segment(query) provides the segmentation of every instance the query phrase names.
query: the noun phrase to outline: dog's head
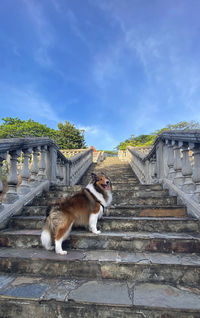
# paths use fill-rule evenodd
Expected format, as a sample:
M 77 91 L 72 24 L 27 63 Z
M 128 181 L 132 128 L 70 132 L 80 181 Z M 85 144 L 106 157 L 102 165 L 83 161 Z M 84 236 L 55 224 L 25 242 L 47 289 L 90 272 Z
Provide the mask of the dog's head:
M 92 173 L 91 176 L 92 178 L 91 183 L 92 183 L 96 186 L 103 190 L 110 191 L 111 191 L 112 187 L 110 178 L 108 178 L 105 174 L 101 172 L 101 173 L 97 175 L 97 174 Z

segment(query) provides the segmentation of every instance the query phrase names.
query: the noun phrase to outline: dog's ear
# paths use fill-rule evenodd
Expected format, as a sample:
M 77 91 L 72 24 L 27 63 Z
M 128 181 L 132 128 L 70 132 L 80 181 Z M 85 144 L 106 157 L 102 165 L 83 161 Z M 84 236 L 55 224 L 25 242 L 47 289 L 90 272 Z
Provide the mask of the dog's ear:
M 95 173 L 91 173 L 92 180 L 95 181 L 97 180 L 97 175 Z
M 102 177 L 103 176 L 106 176 L 104 172 L 101 172 Z

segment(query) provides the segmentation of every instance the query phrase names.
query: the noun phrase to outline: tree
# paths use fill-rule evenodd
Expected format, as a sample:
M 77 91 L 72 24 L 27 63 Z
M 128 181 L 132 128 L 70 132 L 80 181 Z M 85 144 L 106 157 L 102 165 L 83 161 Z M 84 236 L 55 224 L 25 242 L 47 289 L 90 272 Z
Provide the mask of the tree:
M 12 118 L 11 116 L 6 118 L 2 118 L 3 122 L 0 126 L 0 138 L 13 138 L 36 137 L 48 137 L 52 139 L 57 143 L 60 148 L 65 149 L 70 149 L 74 148 L 76 149 L 81 148 L 85 148 L 85 144 L 84 135 L 75 126 L 71 124 L 67 121 L 65 121 L 65 124 L 59 123 L 58 126 L 58 130 L 53 129 L 46 126 L 45 124 L 41 124 L 30 119 L 27 120 L 27 121 L 19 119 L 18 117 Z
M 188 122 L 184 121 L 176 124 L 170 124 L 163 128 L 155 132 L 148 135 L 139 135 L 138 137 L 132 138 L 132 137 L 128 139 L 123 142 L 121 142 L 117 148 L 121 150 L 125 150 L 128 146 L 138 147 L 145 146 L 151 146 L 154 142 L 157 136 L 163 132 L 165 131 L 176 130 L 183 130 L 196 129 L 200 129 L 200 125 L 199 123 L 195 121 L 192 121 Z
M 65 121 L 65 124 L 61 123 L 58 124 L 59 131 L 57 132 L 57 136 L 56 140 L 58 145 L 61 149 L 78 149 L 87 147 L 85 145 L 85 143 L 84 136 L 79 129 L 77 129 L 74 125 L 67 121 Z
M 54 130 L 50 128 L 43 124 L 41 124 L 30 119 L 27 120 L 27 121 L 19 119 L 18 117 L 13 118 L 9 117 L 5 118 L 2 118 L 3 122 L 0 126 L 0 138 L 10 138 L 31 137 L 47 137 L 47 136 L 53 139 L 55 139 L 56 134 Z

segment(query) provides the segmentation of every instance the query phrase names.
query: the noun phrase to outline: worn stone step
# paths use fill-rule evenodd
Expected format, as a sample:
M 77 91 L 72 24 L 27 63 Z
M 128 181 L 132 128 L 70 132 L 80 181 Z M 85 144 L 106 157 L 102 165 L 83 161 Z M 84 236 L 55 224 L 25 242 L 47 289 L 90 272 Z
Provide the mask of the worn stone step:
M 157 317 L 184 318 L 196 318 L 200 316 L 200 290 L 191 288 L 175 287 L 168 284 L 140 283 L 136 284 L 133 282 L 124 282 L 113 280 L 98 280 L 78 279 L 80 280 L 58 278 L 54 279 L 39 277 L 8 275 L 1 275 L 2 281 L 0 292 L 1 317 L 18 317 L 20 312 L 20 318 L 25 318 L 30 317 L 34 318 L 61 317 L 80 318 L 87 317 L 94 318 L 98 317 L 111 318 L 137 318 L 144 317 L 153 318 Z
M 199 232 L 199 221 L 195 219 L 183 218 L 162 218 L 128 217 L 103 217 L 98 223 L 100 230 L 105 231 L 119 231 L 124 232 L 128 231 L 137 232 L 141 231 L 144 232 Z M 41 229 L 43 226 L 45 220 L 45 216 L 34 216 L 30 217 L 24 216 L 15 216 L 10 220 L 9 227 L 15 229 Z
M 185 206 L 177 206 L 179 205 L 171 206 L 154 206 L 156 207 L 148 206 L 144 205 L 144 206 L 139 205 L 141 206 L 128 205 L 123 207 L 119 206 L 115 205 L 117 206 L 112 206 L 105 210 L 105 215 L 110 216 L 129 216 L 150 217 L 186 217 L 187 215 L 187 211 Z
M 117 206 L 112 206 L 106 209 L 105 210 L 104 215 L 107 216 L 129 216 L 150 217 L 185 217 L 187 216 L 187 212 L 185 207 L 183 206 L 167 206 L 169 207 L 158 206 L 154 207 L 150 206 L 137 206 L 131 205 L 133 206 L 127 206 L 123 207 Z M 30 205 L 32 206 L 26 206 L 23 208 L 22 215 L 27 216 L 46 216 L 46 214 L 47 206 L 34 206 Z
M 153 197 L 155 198 L 160 197 L 158 198 L 169 196 L 169 191 L 167 190 L 160 190 L 142 189 L 122 189 L 120 190 L 116 190 L 112 191 L 113 199 L 113 200 L 118 199 L 122 199 L 126 198 L 126 199 L 138 197 Z M 50 199 L 61 198 L 71 196 L 78 192 L 71 189 L 72 190 L 64 191 L 54 191 L 46 192 L 44 196 L 44 198 Z
M 162 233 L 140 232 L 106 232 L 96 235 L 85 230 L 86 231 L 72 231 L 70 237 L 63 243 L 64 249 L 96 249 L 119 250 L 137 252 L 135 251 L 144 252 L 155 252 L 170 253 L 174 252 L 179 253 L 199 253 L 200 249 L 200 235 L 195 233 Z M 23 248 L 34 247 L 41 247 L 40 237 L 41 231 L 39 230 L 16 230 L 8 229 L 0 232 L 0 247 L 19 247 Z
M 162 185 L 160 184 L 138 184 L 128 185 L 128 187 L 126 182 L 118 184 L 119 183 L 115 182 L 113 183 L 112 184 L 112 188 L 113 192 L 115 190 L 121 191 L 119 190 L 138 191 L 144 190 L 147 191 L 156 191 L 163 190 Z M 82 185 L 76 185 L 74 186 L 51 186 L 50 190 L 53 191 L 63 192 L 74 191 L 74 192 L 79 191 L 85 187 Z
M 47 251 L 43 249 L 22 249 L 2 248 L 0 251 L 0 271 L 10 273 L 23 274 L 40 275 L 44 277 L 86 278 L 91 279 L 103 279 L 132 280 L 136 283 L 141 282 L 150 282 L 159 283 L 163 282 L 175 285 L 180 285 L 190 287 L 200 287 L 200 256 L 187 254 L 180 254 L 146 253 L 133 253 L 121 251 L 91 250 L 69 250 L 67 255 L 62 256 L 57 254 L 53 251 Z
M 132 197 L 127 196 L 123 197 L 119 192 L 119 195 L 114 195 L 113 193 L 113 198 L 112 205 L 118 205 L 122 206 L 131 205 L 141 205 L 166 206 L 173 205 L 177 204 L 177 197 L 173 196 L 164 196 L 159 197 L 155 196 L 154 197 L 150 197 L 146 194 L 142 197 L 138 197 L 130 196 Z M 51 197 L 51 198 L 43 196 L 44 197 L 38 197 L 33 200 L 33 201 L 26 205 L 28 206 L 32 206 L 30 205 L 38 206 L 38 205 L 42 206 L 47 205 L 53 201 L 59 199 L 59 197 Z M 70 196 L 69 195 L 69 193 L 67 193 L 62 196 L 64 197 Z

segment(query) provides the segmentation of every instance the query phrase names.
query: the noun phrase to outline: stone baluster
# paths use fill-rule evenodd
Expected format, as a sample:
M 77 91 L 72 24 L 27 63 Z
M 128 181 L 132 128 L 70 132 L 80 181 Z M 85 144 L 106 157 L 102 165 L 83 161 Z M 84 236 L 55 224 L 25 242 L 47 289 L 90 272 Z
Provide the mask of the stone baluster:
M 173 146 L 171 142 L 167 140 L 168 150 L 168 157 L 167 164 L 169 169 L 168 176 L 169 179 L 172 180 L 174 179 L 175 172 L 174 169 L 174 151 Z
M 38 162 L 38 156 L 40 148 L 38 147 L 34 147 L 33 150 L 32 158 L 31 171 L 31 175 L 30 179 L 31 185 L 35 185 L 36 181 L 37 183 L 38 177 L 38 175 L 37 177 L 39 171 Z
M 3 162 L 6 158 L 6 153 L 1 153 L 0 156 L 0 193 L 4 192 L 3 191 L 3 187 L 2 176 L 2 170 Z M 0 203 L 0 212 L 3 208 L 3 206 L 1 202 Z
M 22 149 L 23 153 L 24 160 L 21 172 L 21 176 L 22 182 L 18 190 L 18 194 L 25 194 L 29 192 L 30 190 L 30 186 L 28 182 L 31 174 L 30 175 L 29 164 L 30 155 L 32 151 L 32 149 L 30 148 L 28 149 L 23 150 Z
M 194 162 L 193 171 L 192 179 L 196 186 L 196 188 L 194 192 L 194 199 L 198 202 L 200 202 L 200 145 L 198 144 L 190 144 L 190 149 L 194 150 L 193 151 Z
M 154 183 L 156 180 L 156 160 L 155 158 L 151 158 L 150 161 L 150 171 L 151 183 Z
M 40 157 L 39 168 L 38 179 L 40 182 L 46 180 L 46 173 L 45 175 L 46 167 L 46 162 L 45 158 L 46 156 L 47 146 L 42 146 L 41 149 L 40 153 Z
M 59 158 L 57 158 L 56 173 L 57 183 L 60 184 L 61 184 L 61 172 L 60 165 L 61 159 Z
M 8 189 L 8 190 L 2 201 L 3 203 L 10 204 L 14 202 L 18 199 L 18 193 L 17 195 L 16 189 L 18 182 L 17 167 L 18 157 L 20 156 L 21 152 L 22 151 L 11 151 L 9 152 L 10 156 L 10 169 L 9 174 L 7 179 Z
M 164 178 L 167 178 L 169 172 L 168 161 L 168 146 L 166 142 L 167 142 L 165 139 L 165 143 L 163 147 L 163 168 Z
M 60 174 L 60 178 L 61 184 L 66 184 L 66 180 L 65 171 L 66 170 L 65 167 L 63 160 L 61 160 L 60 165 L 60 169 L 61 173 Z
M 184 181 L 184 178 L 182 174 L 182 163 L 180 150 L 181 146 L 182 148 L 183 142 L 172 141 L 172 143 L 174 151 L 174 166 L 175 174 L 174 178 L 173 183 L 178 186 L 181 187 Z
M 182 150 L 182 156 L 183 154 L 182 163 L 182 173 L 184 178 L 184 182 L 182 186 L 182 191 L 186 192 L 186 193 L 190 194 L 194 193 L 195 187 L 195 185 L 192 180 L 192 168 L 189 156 L 189 147 L 188 143 L 183 143 Z

